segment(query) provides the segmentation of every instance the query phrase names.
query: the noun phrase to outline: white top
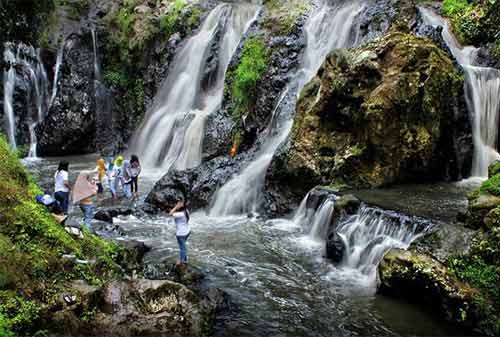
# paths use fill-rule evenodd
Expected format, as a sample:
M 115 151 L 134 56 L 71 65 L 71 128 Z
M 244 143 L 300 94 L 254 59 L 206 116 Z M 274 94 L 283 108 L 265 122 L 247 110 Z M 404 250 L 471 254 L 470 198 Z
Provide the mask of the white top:
M 179 211 L 181 212 L 175 212 L 173 213 L 174 221 L 176 225 L 176 235 L 179 236 L 185 236 L 189 234 L 190 232 L 189 223 L 188 225 L 188 220 L 184 211 Z
M 56 171 L 55 176 L 54 174 L 55 184 L 55 192 L 69 192 L 69 187 L 65 186 L 64 182 L 69 180 L 68 177 L 68 172 L 63 170 L 59 171 Z

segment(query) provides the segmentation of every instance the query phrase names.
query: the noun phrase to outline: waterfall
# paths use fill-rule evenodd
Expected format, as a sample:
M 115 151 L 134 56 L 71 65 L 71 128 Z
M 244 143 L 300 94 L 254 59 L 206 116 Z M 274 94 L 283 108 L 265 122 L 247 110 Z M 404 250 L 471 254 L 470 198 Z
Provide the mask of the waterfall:
M 4 111 L 7 121 L 7 133 L 10 144 L 15 148 L 17 146 L 16 137 L 16 116 L 13 103 L 15 86 L 26 89 L 26 105 L 28 114 L 26 122 L 28 125 L 30 140 L 30 144 L 28 157 L 32 158 L 36 156 L 36 141 L 35 126 L 45 118 L 49 106 L 48 83 L 47 75 L 40 54 L 40 50 L 23 44 L 14 45 L 12 44 L 5 44 L 4 59 L 9 69 L 4 71 Z
M 474 147 L 473 166 L 471 174 L 475 177 L 488 177 L 488 166 L 496 160 L 500 160 L 500 155 L 497 151 L 498 141 L 498 131 L 500 108 L 500 71 L 493 68 L 473 66 L 477 49 L 473 47 L 461 47 L 452 33 L 451 29 L 447 20 L 434 13 L 432 10 L 421 7 L 420 10 L 425 24 L 435 27 L 439 26 L 443 27 L 442 35 L 445 42 L 450 49 L 457 62 L 461 65 L 465 73 L 465 87 L 468 109 L 471 117 Z
M 339 268 L 346 270 L 353 270 L 362 273 L 373 285 L 376 281 L 377 268 L 385 253 L 394 248 L 408 249 L 410 245 L 413 241 L 427 233 L 434 226 L 428 221 L 415 217 L 403 215 L 398 213 L 362 205 L 357 214 L 349 217 L 340 223 L 337 228 L 337 232 L 344 242 L 345 248 L 344 258 Z
M 59 49 L 58 50 L 56 59 L 56 63 L 54 73 L 53 83 L 51 96 L 49 104 L 49 110 L 53 104 L 57 95 L 57 90 L 59 75 L 60 68 L 62 64 L 64 51 L 65 41 L 63 40 Z
M 281 103 L 292 101 L 293 108 L 303 87 L 314 77 L 327 56 L 332 50 L 356 45 L 359 33 L 359 24 L 356 19 L 366 5 L 361 1 L 344 2 L 336 5 L 330 5 L 328 1 L 324 1 L 310 16 L 305 27 L 306 45 L 300 69 L 295 75 L 277 104 L 265 139 L 253 162 L 240 173 L 232 177 L 215 195 L 215 201 L 210 211 L 210 215 L 219 215 L 238 214 L 246 212 L 255 212 L 259 205 L 259 200 L 265 181 L 266 172 L 279 145 L 285 141 L 293 124 L 293 111 L 286 111 L 287 104 Z
M 314 216 L 311 229 L 309 233 L 310 238 L 314 240 L 320 241 L 324 241 L 327 236 L 328 229 L 333 219 L 334 211 L 334 206 L 335 204 L 333 200 L 327 199 L 319 208 L 316 212 Z
M 146 166 L 160 167 L 165 171 L 172 167 L 179 169 L 185 169 L 197 166 L 201 163 L 202 141 L 207 117 L 221 106 L 224 90 L 224 81 L 227 68 L 244 34 L 256 18 L 260 7 L 256 5 L 245 3 L 223 3 L 214 8 L 208 16 L 197 34 L 190 38 L 177 55 L 151 109 L 147 112 L 145 120 L 132 141 L 132 150 L 140 155 Z M 208 59 L 214 47 L 214 42 L 217 49 L 217 64 L 215 76 L 211 77 L 208 85 L 202 85 Z
M 9 143 L 14 149 L 17 146 L 15 136 L 15 132 L 16 126 L 15 117 L 13 109 L 13 96 L 15 84 L 16 76 L 16 70 L 12 65 L 15 61 L 15 57 L 12 52 L 9 48 L 5 48 L 4 53 L 4 59 L 7 63 L 9 67 L 8 70 L 4 70 L 4 114 L 7 122 L 6 125 L 6 131 Z

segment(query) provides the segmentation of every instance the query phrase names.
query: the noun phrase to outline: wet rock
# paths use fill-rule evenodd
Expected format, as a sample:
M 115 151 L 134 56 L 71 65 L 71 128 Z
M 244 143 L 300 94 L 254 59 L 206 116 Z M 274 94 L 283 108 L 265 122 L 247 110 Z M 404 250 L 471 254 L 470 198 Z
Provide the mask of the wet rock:
M 335 263 L 340 263 L 343 259 L 345 251 L 345 245 L 342 239 L 336 231 L 332 230 L 327 236 L 326 245 L 326 253 L 327 257 Z
M 456 71 L 451 60 L 441 50 L 428 40 L 404 33 L 393 31 L 386 36 L 353 51 L 331 53 L 316 76 L 303 91 L 299 100 L 289 145 L 286 151 L 275 156 L 267 177 L 267 184 L 302 195 L 315 185 L 349 185 L 353 187 L 378 187 L 398 182 L 419 181 L 442 179 L 457 179 L 468 174 L 456 159 L 455 145 L 459 142 L 449 130 L 464 128 L 456 125 L 455 108 L 463 86 L 463 79 Z M 470 142 L 465 148 L 472 153 Z M 377 54 L 377 59 L 373 60 L 373 53 Z M 470 128 L 465 136 L 470 136 Z
M 134 209 L 129 207 L 123 206 L 110 206 L 112 207 L 107 207 L 101 208 L 98 210 L 94 216 L 94 219 L 111 223 L 113 222 L 113 218 L 120 216 L 126 216 L 130 215 L 134 213 Z
M 379 267 L 380 285 L 378 291 L 383 294 L 402 298 L 425 305 L 426 308 L 432 309 L 443 318 L 470 330 L 476 327 L 483 318 L 476 301 L 478 294 L 477 290 L 459 281 L 451 275 L 443 264 L 426 255 L 398 249 L 392 249 L 384 258 Z
M 126 272 L 131 272 L 140 268 L 143 258 L 147 252 L 151 251 L 151 247 L 147 245 L 143 242 L 135 240 L 124 240 L 119 242 L 119 245 L 123 248 L 119 250 L 118 256 L 116 260 L 119 265 L 123 267 Z
M 94 82 L 93 51 L 88 40 L 74 36 L 67 44 L 64 55 L 65 62 L 61 65 L 60 74 L 60 87 L 58 96 L 44 121 L 37 126 L 38 151 L 41 156 L 51 156 L 88 153 L 93 152 L 96 145 L 95 141 L 96 125 L 94 99 Z M 87 35 L 90 39 L 90 30 Z
M 158 181 L 146 199 L 146 202 L 152 205 L 158 210 L 168 210 L 174 207 L 176 198 L 182 195 L 188 202 L 189 209 L 198 209 L 208 207 L 216 190 L 230 179 L 232 175 L 240 169 L 243 163 L 242 156 L 233 160 L 226 158 L 217 158 L 201 164 L 199 167 L 183 171 L 171 170 L 164 177 Z
M 431 256 L 441 263 L 446 263 L 452 257 L 459 255 L 466 254 L 470 251 L 471 245 L 471 241 L 477 231 L 465 227 L 462 223 L 450 222 L 439 222 L 429 233 L 413 242 L 411 246 L 411 249 L 419 253 L 427 254 Z
M 500 197 L 495 196 L 490 194 L 483 194 L 477 193 L 477 195 L 474 195 L 469 199 L 468 216 L 466 223 L 470 228 L 478 229 L 485 226 L 484 220 L 490 212 L 500 206 Z
M 116 281 L 106 284 L 103 289 L 103 299 L 102 312 L 97 313 L 94 319 L 88 323 L 85 329 L 98 336 L 135 336 L 139 335 L 156 336 L 202 336 L 210 334 L 219 303 L 216 296 L 212 299 L 208 297 L 202 297 L 181 284 L 165 280 L 151 280 L 140 279 L 129 282 Z

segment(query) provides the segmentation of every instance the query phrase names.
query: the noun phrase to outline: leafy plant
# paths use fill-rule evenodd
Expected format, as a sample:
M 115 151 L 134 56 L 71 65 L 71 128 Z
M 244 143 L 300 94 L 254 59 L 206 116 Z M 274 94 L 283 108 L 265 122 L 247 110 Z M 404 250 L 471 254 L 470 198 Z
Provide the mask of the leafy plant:
M 238 117 L 243 113 L 250 111 L 254 107 L 257 94 L 257 88 L 262 76 L 267 68 L 268 60 L 268 50 L 263 39 L 257 37 L 253 37 L 246 42 L 242 52 L 241 59 L 235 71 L 230 75 L 233 77 L 232 86 L 232 98 L 235 107 L 233 113 L 234 117 Z

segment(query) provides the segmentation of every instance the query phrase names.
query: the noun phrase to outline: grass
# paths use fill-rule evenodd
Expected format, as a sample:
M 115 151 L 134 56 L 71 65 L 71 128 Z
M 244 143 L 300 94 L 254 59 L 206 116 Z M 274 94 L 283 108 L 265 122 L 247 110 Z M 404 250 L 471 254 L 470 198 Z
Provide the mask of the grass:
M 41 193 L 39 188 L 20 162 L 16 153 L 10 149 L 4 138 L 0 136 L 0 160 L 3 164 L 0 168 L 0 225 L 0 336 L 8 336 L 12 334 L 19 336 L 31 335 L 42 328 L 40 317 L 54 303 L 57 296 L 67 288 L 70 281 L 81 278 L 94 285 L 101 285 L 106 281 L 120 275 L 120 268 L 115 262 L 120 252 L 120 248 L 93 235 L 86 233 L 83 240 L 76 240 L 57 224 L 45 209 L 34 201 L 35 195 Z M 87 260 L 96 259 L 96 265 L 85 264 L 83 265 L 70 263 L 62 258 L 62 254 L 72 254 L 81 259 Z
M 235 70 L 230 75 L 232 78 L 232 85 L 231 90 L 234 106 L 233 117 L 237 118 L 247 112 L 254 108 L 257 96 L 258 84 L 267 68 L 269 55 L 268 49 L 263 39 L 258 37 L 254 37 L 247 40 L 242 51 L 240 62 Z

